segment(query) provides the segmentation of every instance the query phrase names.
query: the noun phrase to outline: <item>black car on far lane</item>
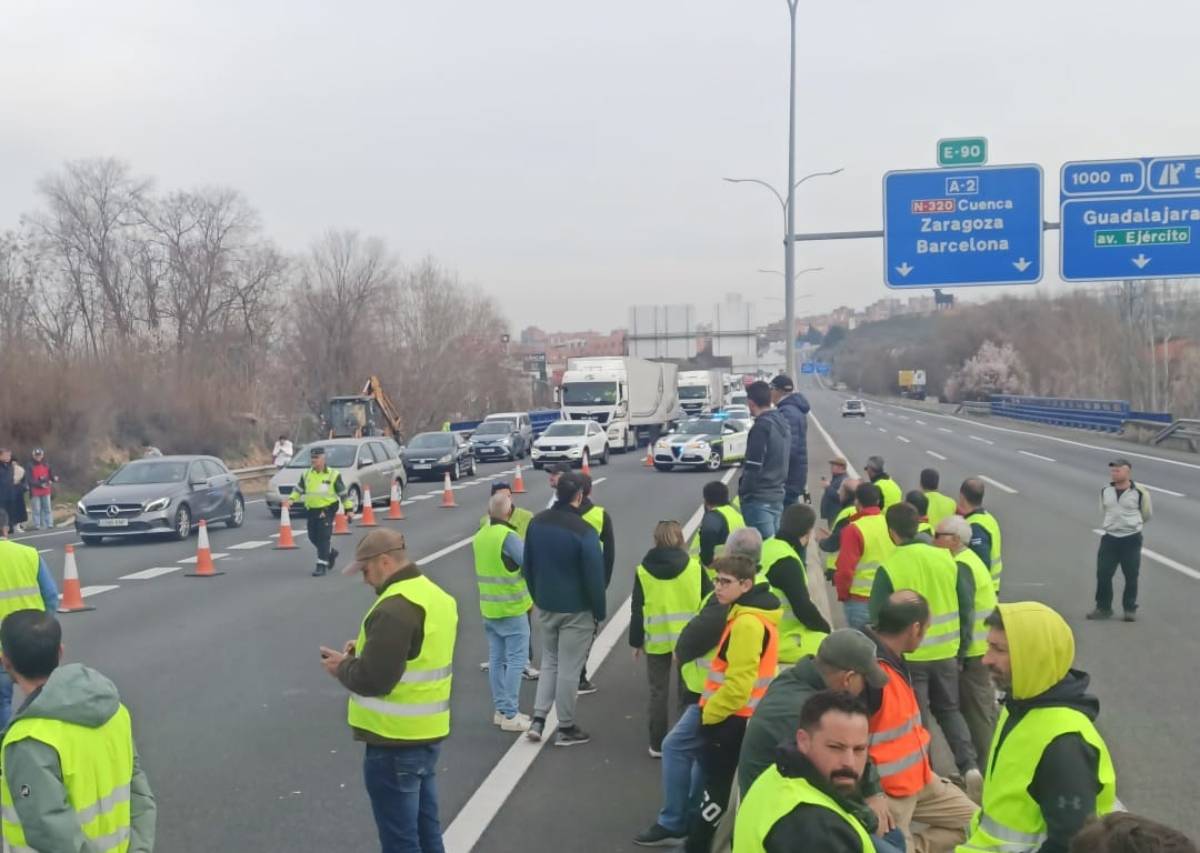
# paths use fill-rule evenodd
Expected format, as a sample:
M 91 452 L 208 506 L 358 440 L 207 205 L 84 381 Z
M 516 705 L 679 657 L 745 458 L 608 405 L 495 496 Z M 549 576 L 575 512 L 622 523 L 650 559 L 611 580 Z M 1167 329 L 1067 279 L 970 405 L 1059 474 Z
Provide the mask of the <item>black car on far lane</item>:
M 456 480 L 465 474 L 474 476 L 476 469 L 476 460 L 471 443 L 462 433 L 445 431 L 421 433 L 413 437 L 403 450 L 404 465 L 409 478 L 438 478 L 449 472 L 452 480 Z

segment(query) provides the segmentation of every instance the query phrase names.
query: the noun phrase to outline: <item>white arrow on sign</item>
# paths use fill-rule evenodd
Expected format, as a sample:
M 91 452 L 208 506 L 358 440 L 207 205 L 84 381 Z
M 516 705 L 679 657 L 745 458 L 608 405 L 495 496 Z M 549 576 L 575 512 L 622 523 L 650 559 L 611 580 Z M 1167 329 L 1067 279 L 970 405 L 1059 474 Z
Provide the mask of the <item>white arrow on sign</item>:
M 1151 261 L 1151 258 L 1145 256 L 1144 253 L 1140 253 L 1137 257 L 1131 259 L 1132 263 L 1140 269 L 1144 269 L 1147 264 Z
M 1017 262 L 1013 262 L 1013 266 L 1020 272 L 1025 272 L 1032 264 L 1022 256 Z
M 894 268 L 902 277 L 906 277 L 914 268 L 905 261 L 900 265 Z

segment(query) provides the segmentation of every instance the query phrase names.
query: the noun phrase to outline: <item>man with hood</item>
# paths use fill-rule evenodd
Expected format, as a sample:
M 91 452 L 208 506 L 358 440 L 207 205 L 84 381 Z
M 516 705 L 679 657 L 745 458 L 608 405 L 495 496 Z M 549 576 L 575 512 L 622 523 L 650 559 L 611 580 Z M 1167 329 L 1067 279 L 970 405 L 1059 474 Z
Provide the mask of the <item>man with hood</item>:
M 1108 748 L 1093 723 L 1099 712 L 1099 701 L 1087 692 L 1089 674 L 1072 668 L 1076 645 L 1070 628 L 1058 612 L 1038 602 L 1001 603 L 985 621 L 988 628 L 988 649 L 983 660 L 998 687 L 1006 693 L 993 738 L 983 791 L 982 811 L 972 822 L 967 842 L 957 848 L 958 853 L 985 851 L 1035 851 L 1039 853 L 1067 853 L 1071 841 L 1091 816 L 1102 816 L 1112 811 L 1116 800 L 1115 771 Z
M 129 711 L 121 703 L 114 683 L 81 663 L 62 664 L 62 628 L 52 614 L 36 610 L 20 610 L 6 616 L 0 626 L 3 665 L 27 697 L 4 734 L 0 757 L 2 829 L 6 850 L 34 850 L 49 853 L 118 849 L 132 853 L 148 853 L 154 849 L 156 806 L 133 741 Z
M 810 405 L 803 394 L 794 390 L 793 380 L 785 374 L 779 374 L 771 382 L 771 398 L 776 409 L 789 426 L 791 435 L 788 468 L 783 504 L 784 508 L 796 504 L 803 495 L 809 503 L 807 488 L 807 448 L 806 441 L 807 421 Z

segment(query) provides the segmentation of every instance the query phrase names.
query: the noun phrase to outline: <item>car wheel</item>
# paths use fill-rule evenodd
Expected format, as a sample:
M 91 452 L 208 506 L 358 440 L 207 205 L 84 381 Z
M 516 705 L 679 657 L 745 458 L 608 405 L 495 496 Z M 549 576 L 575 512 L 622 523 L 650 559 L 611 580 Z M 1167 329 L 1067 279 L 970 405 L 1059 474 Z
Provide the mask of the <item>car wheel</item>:
M 403 502 L 404 498 L 405 484 L 401 478 L 397 477 L 393 482 L 394 487 L 397 491 L 397 495 L 398 501 Z M 389 504 L 390 502 L 390 494 L 389 496 Z
M 723 461 L 722 455 L 720 451 L 712 451 L 704 467 L 709 471 L 717 471 L 722 467 Z
M 348 512 L 353 515 L 361 514 L 363 506 L 362 494 L 359 487 L 356 485 L 350 488 L 348 493 L 353 505 Z
M 232 515 L 226 522 L 226 527 L 230 529 L 240 528 L 244 521 L 245 506 L 243 496 L 239 494 L 235 496 L 235 501 Z
M 476 476 L 477 472 L 477 460 L 473 458 L 470 463 L 469 476 Z
M 672 464 L 660 463 L 655 462 L 654 465 L 655 469 L 659 471 L 668 472 L 672 471 L 674 466 Z
M 269 508 L 270 515 L 275 519 L 279 519 L 281 516 L 281 510 L 272 508 Z
M 598 460 L 598 464 L 603 465 L 607 465 L 609 461 L 609 448 L 606 444 Z
M 97 546 L 103 543 L 103 536 L 85 535 L 81 535 L 80 538 L 83 544 L 89 546 Z
M 456 460 L 453 464 L 450 472 L 452 481 L 456 481 L 460 478 L 461 474 L 460 463 Z
M 185 540 L 190 536 L 192 528 L 192 517 L 190 509 L 186 504 L 181 504 L 177 510 L 174 517 L 173 528 L 173 537 L 179 541 Z

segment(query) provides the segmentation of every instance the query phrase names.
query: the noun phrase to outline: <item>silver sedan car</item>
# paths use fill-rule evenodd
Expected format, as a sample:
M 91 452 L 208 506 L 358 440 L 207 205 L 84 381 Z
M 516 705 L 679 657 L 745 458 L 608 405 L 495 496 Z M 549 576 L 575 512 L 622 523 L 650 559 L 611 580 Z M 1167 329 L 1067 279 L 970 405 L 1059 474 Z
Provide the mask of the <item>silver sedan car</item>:
M 135 460 L 125 464 L 83 497 L 76 506 L 75 527 L 85 545 L 97 545 L 106 537 L 124 537 L 140 535 L 157 535 L 182 540 L 191 535 L 198 521 L 221 522 L 232 528 L 240 527 L 244 520 L 245 504 L 238 479 L 221 460 L 211 456 L 178 455 Z

